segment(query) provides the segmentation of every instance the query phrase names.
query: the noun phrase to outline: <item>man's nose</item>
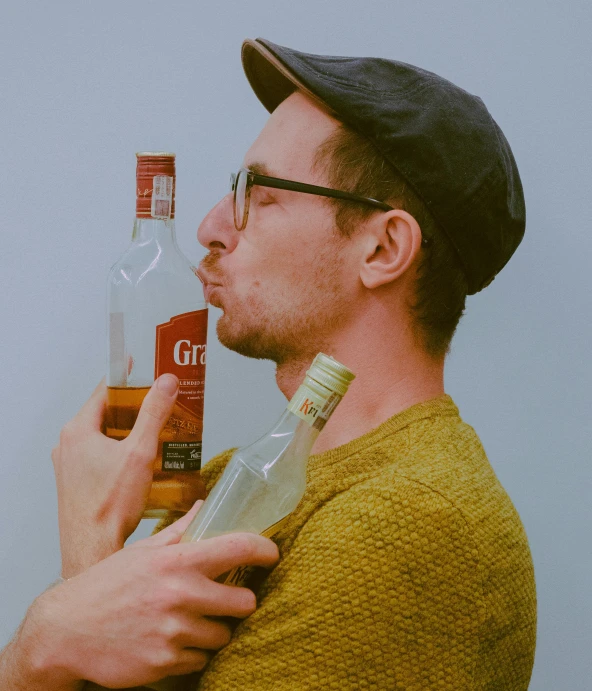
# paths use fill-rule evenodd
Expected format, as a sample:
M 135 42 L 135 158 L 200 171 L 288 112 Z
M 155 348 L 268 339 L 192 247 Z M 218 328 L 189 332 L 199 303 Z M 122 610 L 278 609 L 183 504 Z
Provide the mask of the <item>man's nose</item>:
M 225 249 L 232 252 L 238 241 L 238 231 L 236 231 L 234 223 L 232 194 L 228 194 L 215 205 L 205 217 L 198 228 L 197 236 L 199 243 L 207 249 Z

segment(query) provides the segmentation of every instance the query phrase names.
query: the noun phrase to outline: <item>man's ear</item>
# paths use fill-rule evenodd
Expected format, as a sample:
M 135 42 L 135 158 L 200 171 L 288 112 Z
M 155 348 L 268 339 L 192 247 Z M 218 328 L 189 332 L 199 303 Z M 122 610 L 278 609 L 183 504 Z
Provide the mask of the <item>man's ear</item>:
M 413 263 L 421 247 L 422 236 L 420 227 L 414 217 L 405 211 L 396 209 L 376 216 L 366 227 L 367 232 L 364 243 L 365 253 L 360 271 L 360 277 L 365 287 L 371 289 L 393 282 L 402 276 Z

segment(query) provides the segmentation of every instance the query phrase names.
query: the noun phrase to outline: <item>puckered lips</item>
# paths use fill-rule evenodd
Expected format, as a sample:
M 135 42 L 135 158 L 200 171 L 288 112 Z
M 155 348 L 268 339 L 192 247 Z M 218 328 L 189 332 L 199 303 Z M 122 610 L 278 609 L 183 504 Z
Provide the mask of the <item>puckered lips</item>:
M 221 283 L 216 282 L 206 274 L 204 270 L 200 267 L 196 272 L 202 283 L 203 292 L 205 301 L 209 304 L 212 304 L 210 298 L 213 291 L 217 288 L 221 287 Z

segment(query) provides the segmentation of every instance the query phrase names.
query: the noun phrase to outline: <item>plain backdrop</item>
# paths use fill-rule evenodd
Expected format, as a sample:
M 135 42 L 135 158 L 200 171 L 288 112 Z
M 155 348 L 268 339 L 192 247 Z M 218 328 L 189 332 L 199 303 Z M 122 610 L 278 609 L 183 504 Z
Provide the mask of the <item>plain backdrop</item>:
M 590 689 L 592 636 L 590 471 L 591 427 L 590 305 L 592 112 L 590 87 L 592 12 L 589 0 L 567 2 L 426 0 L 420 3 L 368 0 L 218 2 L 129 0 L 24 2 L 3 5 L 0 62 L 1 363 L 0 546 L 0 646 L 8 641 L 32 600 L 60 573 L 55 489 L 50 454 L 63 424 L 76 413 L 105 372 L 105 284 L 108 271 L 130 241 L 135 206 L 135 151 L 160 148 L 177 152 L 177 231 L 180 246 L 196 264 L 205 253 L 195 240 L 198 222 L 227 189 L 229 171 L 235 170 L 268 116 L 246 82 L 240 63 L 241 40 L 260 36 L 304 51 L 337 55 L 373 55 L 409 62 L 438 73 L 482 98 L 512 144 L 525 188 L 528 221 L 525 239 L 510 263 L 484 292 L 469 298 L 446 368 L 446 389 L 481 438 L 494 469 L 516 505 L 528 534 L 535 564 L 539 609 L 538 643 L 531 690 Z M 204 457 L 253 440 L 271 426 L 286 402 L 275 386 L 273 363 L 245 359 L 218 345 L 214 326 L 220 311 L 210 309 Z M 154 522 L 144 522 L 133 537 L 148 535 Z

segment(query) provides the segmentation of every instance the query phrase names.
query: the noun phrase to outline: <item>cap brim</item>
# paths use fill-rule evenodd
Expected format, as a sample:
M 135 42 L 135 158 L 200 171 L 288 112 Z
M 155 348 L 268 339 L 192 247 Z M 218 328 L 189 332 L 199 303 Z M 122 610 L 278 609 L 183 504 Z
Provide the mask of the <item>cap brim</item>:
M 248 80 L 256 95 L 267 110 L 271 113 L 289 96 L 297 90 L 302 92 L 329 112 L 334 112 L 324 101 L 315 94 L 265 46 L 256 39 L 246 39 L 242 45 L 241 57 L 244 70 Z

